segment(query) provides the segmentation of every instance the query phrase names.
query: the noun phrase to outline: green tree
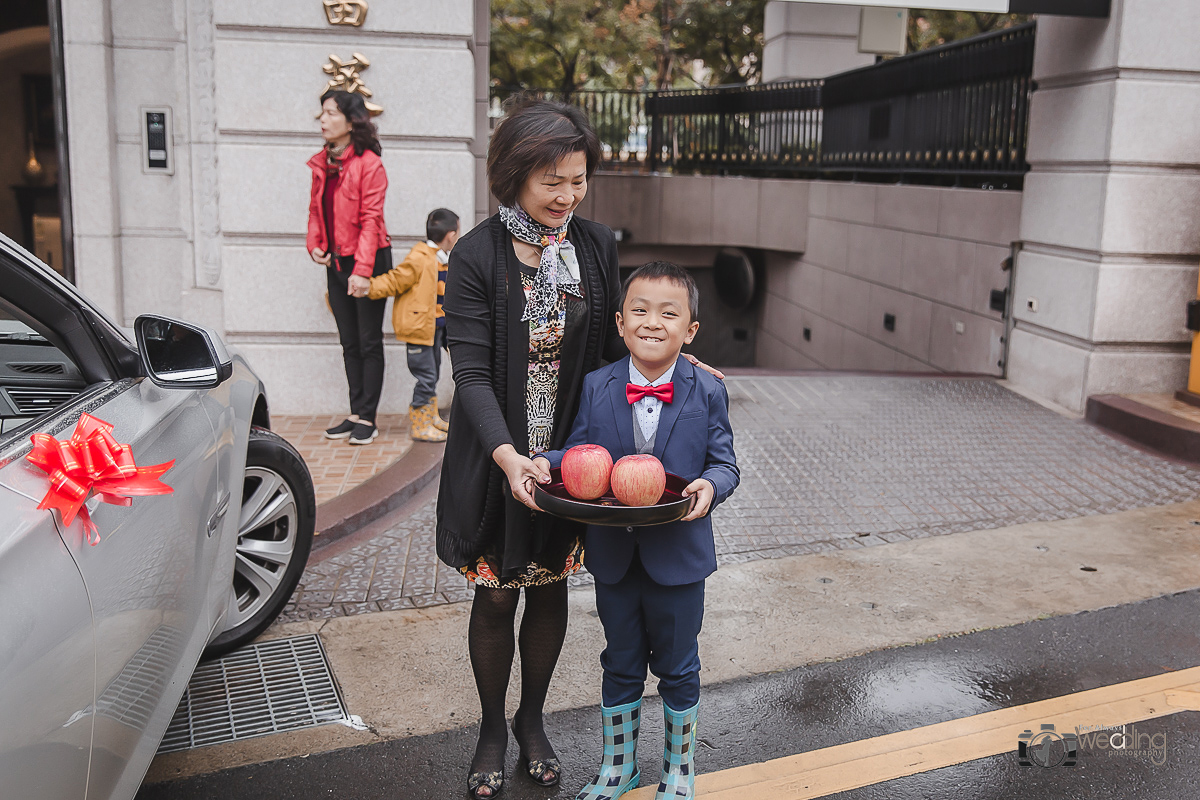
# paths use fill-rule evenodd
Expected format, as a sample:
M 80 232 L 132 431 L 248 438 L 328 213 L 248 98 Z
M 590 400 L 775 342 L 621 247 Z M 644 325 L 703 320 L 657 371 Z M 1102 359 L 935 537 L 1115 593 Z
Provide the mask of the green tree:
M 586 85 L 615 89 L 627 81 L 623 67 L 634 59 L 644 38 L 641 29 L 645 27 L 640 4 L 635 0 L 625 2 L 605 0 L 492 0 L 491 43 L 491 74 L 493 81 L 500 85 L 548 89 L 567 97 Z
M 754 83 L 760 79 L 765 0 L 530 0 L 492 0 L 491 76 L 495 84 L 547 89 L 568 95 L 582 88 L 668 88 L 736 82 Z
M 711 85 L 731 83 L 755 83 L 760 80 L 765 6 L 767 0 L 655 0 L 645 4 L 646 15 L 654 21 L 652 38 L 647 44 L 654 55 L 653 85 L 661 90 L 700 83 Z
M 977 12 L 910 9 L 907 38 L 909 52 L 927 49 L 951 42 L 1024 23 L 1030 19 L 1030 15 Z

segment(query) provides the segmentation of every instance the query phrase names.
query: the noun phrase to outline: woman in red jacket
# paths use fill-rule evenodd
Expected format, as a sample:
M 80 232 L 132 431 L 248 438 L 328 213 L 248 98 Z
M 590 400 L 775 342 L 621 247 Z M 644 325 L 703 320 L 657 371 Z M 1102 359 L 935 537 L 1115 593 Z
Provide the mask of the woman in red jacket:
M 306 248 L 315 262 L 326 266 L 329 304 L 334 315 L 343 352 L 351 413 L 342 423 L 325 431 L 327 439 L 348 439 L 350 444 L 368 444 L 379 434 L 374 422 L 384 377 L 383 319 L 387 300 L 368 300 L 366 294 L 371 276 L 385 273 L 392 268 L 391 247 L 383 216 L 387 177 L 380 157 L 381 148 L 362 96 L 332 89 L 321 96 L 322 110 L 319 120 L 326 147 L 307 162 L 313 172 Z

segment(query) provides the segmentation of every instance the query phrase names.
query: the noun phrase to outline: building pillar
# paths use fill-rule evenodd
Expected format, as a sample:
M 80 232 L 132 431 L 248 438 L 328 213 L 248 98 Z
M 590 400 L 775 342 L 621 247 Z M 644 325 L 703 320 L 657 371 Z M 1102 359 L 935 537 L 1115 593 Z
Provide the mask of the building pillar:
M 1081 411 L 1092 393 L 1170 392 L 1185 387 L 1190 336 L 1184 326 L 1185 302 L 1195 294 L 1200 243 L 1200 139 L 1194 133 L 1200 123 L 1200 53 L 1192 34 L 1200 28 L 1200 6 L 1192 0 L 1115 0 L 1109 20 L 1041 17 L 1037 37 L 1028 155 L 1032 168 L 1025 181 L 1020 235 L 1024 247 L 1017 261 L 1008 374 L 1013 383 L 1071 410 Z
M 475 177 L 475 199 L 474 220 L 476 224 L 490 216 L 489 190 L 486 174 L 486 156 L 491 134 L 490 107 L 490 0 L 474 0 L 474 38 L 472 44 L 475 74 L 475 135 L 470 149 L 476 160 Z M 464 234 L 471 225 L 464 219 L 462 226 Z
M 107 3 L 87 3 L 80 0 L 62 0 L 63 40 L 68 136 L 68 149 L 73 217 L 75 282 L 100 308 L 119 321 L 123 321 L 124 305 L 121 260 L 120 218 L 117 193 L 118 157 L 112 98 L 114 94 L 113 35 Z
M 875 55 L 859 53 L 857 48 L 860 12 L 859 6 L 772 0 L 766 5 L 764 25 L 763 82 L 824 77 L 874 63 Z

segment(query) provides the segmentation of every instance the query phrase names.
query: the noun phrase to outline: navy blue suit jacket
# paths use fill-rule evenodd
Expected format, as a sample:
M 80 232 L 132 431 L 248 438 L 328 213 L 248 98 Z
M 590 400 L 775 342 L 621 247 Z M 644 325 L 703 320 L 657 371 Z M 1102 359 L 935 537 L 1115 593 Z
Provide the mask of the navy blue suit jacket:
M 734 453 L 732 432 L 728 415 L 728 395 L 723 382 L 679 356 L 673 376 L 674 402 L 663 404 L 653 453 L 663 464 L 666 471 L 691 481 L 702 476 L 711 482 L 715 490 L 712 509 L 728 497 L 741 480 Z M 584 565 L 601 583 L 616 583 L 623 578 L 630 566 L 636 542 L 646 573 L 661 585 L 682 585 L 702 580 L 717 569 L 710 508 L 710 514 L 697 520 L 638 528 L 587 526 Z M 565 450 L 586 443 L 603 445 L 615 459 L 635 453 L 633 411 L 626 397 L 629 369 L 629 356 L 590 373 L 584 379 L 579 411 L 563 450 L 544 453 L 552 467 L 559 467 Z

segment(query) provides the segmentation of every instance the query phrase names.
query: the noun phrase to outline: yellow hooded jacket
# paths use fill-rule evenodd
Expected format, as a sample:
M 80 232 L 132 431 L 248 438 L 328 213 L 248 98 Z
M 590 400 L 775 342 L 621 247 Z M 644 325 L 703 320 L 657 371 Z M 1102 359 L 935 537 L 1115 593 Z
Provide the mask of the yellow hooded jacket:
M 368 295 L 370 299 L 379 299 L 394 295 L 393 314 L 393 325 L 397 339 L 410 344 L 429 346 L 433 345 L 437 317 L 443 316 L 442 308 L 437 304 L 439 263 L 436 255 L 438 250 L 425 243 L 417 243 L 402 262 L 384 274 L 372 278 Z

